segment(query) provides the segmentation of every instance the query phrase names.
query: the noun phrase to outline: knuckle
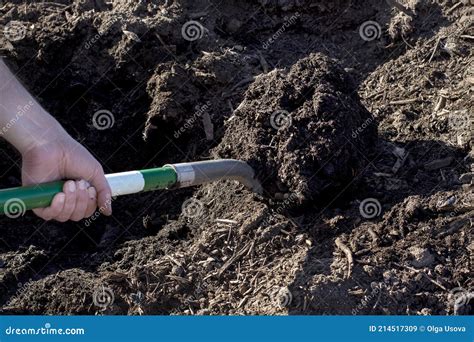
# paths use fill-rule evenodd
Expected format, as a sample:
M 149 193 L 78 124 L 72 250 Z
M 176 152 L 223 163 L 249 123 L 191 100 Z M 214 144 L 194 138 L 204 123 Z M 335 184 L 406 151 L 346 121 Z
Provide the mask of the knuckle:
M 102 176 L 104 173 L 103 167 L 98 163 L 96 164 L 95 165 L 93 170 L 93 174 L 94 178 Z

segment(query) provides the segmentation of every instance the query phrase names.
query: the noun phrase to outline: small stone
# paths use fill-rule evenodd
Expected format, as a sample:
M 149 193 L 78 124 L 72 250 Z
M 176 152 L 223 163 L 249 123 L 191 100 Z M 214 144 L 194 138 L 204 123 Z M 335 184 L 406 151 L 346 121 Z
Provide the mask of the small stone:
M 413 257 L 414 258 L 411 262 L 411 263 L 414 267 L 419 268 L 426 267 L 430 265 L 434 262 L 434 257 L 427 248 L 422 248 L 418 246 L 414 246 L 410 248 L 409 247 L 409 252 Z

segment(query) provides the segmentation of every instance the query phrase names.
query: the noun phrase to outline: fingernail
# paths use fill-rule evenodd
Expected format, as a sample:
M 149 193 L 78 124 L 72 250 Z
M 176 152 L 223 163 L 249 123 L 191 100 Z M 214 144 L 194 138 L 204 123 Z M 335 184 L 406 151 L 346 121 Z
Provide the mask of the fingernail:
M 91 200 L 95 200 L 97 195 L 95 188 L 91 187 L 89 188 L 88 189 L 88 193 Z
M 75 182 L 71 181 L 70 183 L 69 181 L 68 187 L 67 185 L 68 190 L 70 193 L 74 193 L 76 189 L 76 187 Z
M 61 193 L 57 195 L 57 199 L 60 204 L 63 204 L 65 201 L 65 194 L 63 193 Z
M 87 185 L 85 181 L 84 180 L 80 180 L 78 185 L 80 190 L 85 190 L 87 187 Z
M 107 211 L 110 216 L 112 213 L 112 198 L 110 194 L 107 194 L 106 197 L 106 206 L 108 210 Z

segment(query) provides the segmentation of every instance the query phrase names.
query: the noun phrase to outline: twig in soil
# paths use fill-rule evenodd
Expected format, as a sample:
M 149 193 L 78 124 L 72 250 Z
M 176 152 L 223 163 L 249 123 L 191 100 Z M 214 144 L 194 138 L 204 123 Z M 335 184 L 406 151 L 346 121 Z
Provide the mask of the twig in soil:
M 377 234 L 375 232 L 370 226 L 368 229 L 368 232 L 370 236 L 371 236 L 373 241 L 372 242 L 372 246 L 378 246 L 379 238 Z
M 346 277 L 347 278 L 351 277 L 353 263 L 354 263 L 353 259 L 353 255 L 351 251 L 348 246 L 343 243 L 340 239 L 341 238 L 336 238 L 335 242 L 336 246 L 344 252 L 348 261 L 348 273 Z
M 436 113 L 443 109 L 446 105 L 447 99 L 447 94 L 443 92 L 440 92 L 438 99 L 434 108 L 433 110 L 435 114 Z
M 374 97 L 382 95 L 386 90 L 386 88 L 385 88 L 381 90 L 380 90 L 368 95 L 364 98 L 369 99 L 370 99 Z
M 445 157 L 447 158 L 438 159 L 425 163 L 424 166 L 425 170 L 429 171 L 433 171 L 446 167 L 450 165 L 454 159 L 453 157 Z
M 255 80 L 255 76 L 251 76 L 251 77 L 244 78 L 244 79 L 240 81 L 235 85 L 232 87 L 231 91 L 233 91 L 241 86 L 254 81 Z
M 355 263 L 356 262 L 360 264 L 365 265 L 375 266 L 372 262 L 360 259 L 355 259 Z
M 222 266 L 218 272 L 218 276 L 221 276 L 223 272 L 224 272 L 234 263 L 239 260 L 242 256 L 246 254 L 250 248 L 252 244 L 252 242 L 249 242 L 241 249 L 237 252 Z
M 452 12 L 457 8 L 462 5 L 462 1 L 458 1 L 458 2 L 446 11 L 446 14 L 450 14 Z
M 401 37 L 403 41 L 409 48 L 414 49 L 414 46 L 413 46 L 407 42 L 403 35 L 401 35 Z
M 261 65 L 262 67 L 263 73 L 267 73 L 269 69 L 268 66 L 268 64 L 261 52 L 258 50 L 257 49 L 257 54 Z
M 167 258 L 172 262 L 178 266 L 181 267 L 183 266 L 182 263 L 181 263 L 177 260 L 171 256 L 170 255 L 166 255 Z
M 461 218 L 457 218 L 449 224 L 449 228 L 445 231 L 438 234 L 438 238 L 442 238 L 446 236 L 451 235 L 455 233 L 461 229 L 463 227 L 468 225 L 470 221 L 469 218 L 463 217 Z
M 372 308 L 372 310 L 376 308 L 378 306 L 382 293 L 382 289 L 380 286 L 380 288 L 377 300 L 376 301 Z
M 223 219 L 217 218 L 215 221 L 218 223 L 228 224 L 233 225 L 237 225 L 238 223 L 237 221 L 229 219 Z
M 418 101 L 418 98 L 413 98 L 409 99 L 397 100 L 389 102 L 390 105 L 399 105 L 410 104 Z
M 192 282 L 189 279 L 182 277 L 174 275 L 166 275 L 166 277 L 177 281 L 183 284 L 189 284 Z
M 364 255 L 365 255 L 372 251 L 372 249 L 370 248 L 367 248 L 359 250 L 354 253 L 354 256 L 358 257 Z M 356 259 L 355 261 L 357 261 Z
M 176 52 L 171 51 L 170 48 L 170 47 L 174 47 L 176 46 L 166 44 L 159 34 L 157 33 L 155 33 L 155 35 L 162 45 L 165 50 L 176 60 L 177 60 L 175 54 L 176 56 Z
M 394 262 L 395 265 L 400 267 L 405 268 L 417 273 L 421 273 L 424 276 L 431 282 L 445 291 L 447 291 L 449 290 L 437 281 L 433 279 L 429 276 L 422 270 L 419 270 L 415 268 L 406 265 L 402 265 L 398 263 Z
M 438 37 L 436 41 L 435 45 L 428 61 L 428 63 L 431 63 L 432 59 L 433 59 L 436 52 L 438 48 L 441 38 L 442 37 Z
M 398 2 L 399 1 L 393 0 L 387 0 L 387 3 L 391 6 L 395 7 L 396 8 L 405 14 L 410 17 L 412 17 L 412 13 L 403 5 Z
M 230 109 L 230 111 L 233 115 L 234 112 L 234 109 L 231 101 L 229 100 L 227 100 L 227 103 Z
M 242 299 L 237 307 L 237 309 L 239 309 L 247 302 L 250 297 L 251 296 L 246 295 L 248 296 L 246 296 Z

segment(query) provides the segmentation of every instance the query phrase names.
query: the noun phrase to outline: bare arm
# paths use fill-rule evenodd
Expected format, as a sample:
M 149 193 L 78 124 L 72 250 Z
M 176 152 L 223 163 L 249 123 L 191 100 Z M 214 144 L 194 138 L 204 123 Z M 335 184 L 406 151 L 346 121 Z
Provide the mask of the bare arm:
M 24 185 L 35 184 L 62 179 L 73 179 L 65 184 L 63 193 L 57 194 L 49 208 L 34 210 L 37 215 L 47 220 L 54 219 L 63 222 L 69 220 L 77 221 L 92 215 L 98 205 L 103 213 L 111 215 L 111 192 L 105 177 L 102 166 L 84 147 L 74 140 L 52 116 L 46 112 L 36 100 L 28 92 L 10 71 L 0 58 L 0 135 L 18 149 L 22 156 L 22 179 Z

